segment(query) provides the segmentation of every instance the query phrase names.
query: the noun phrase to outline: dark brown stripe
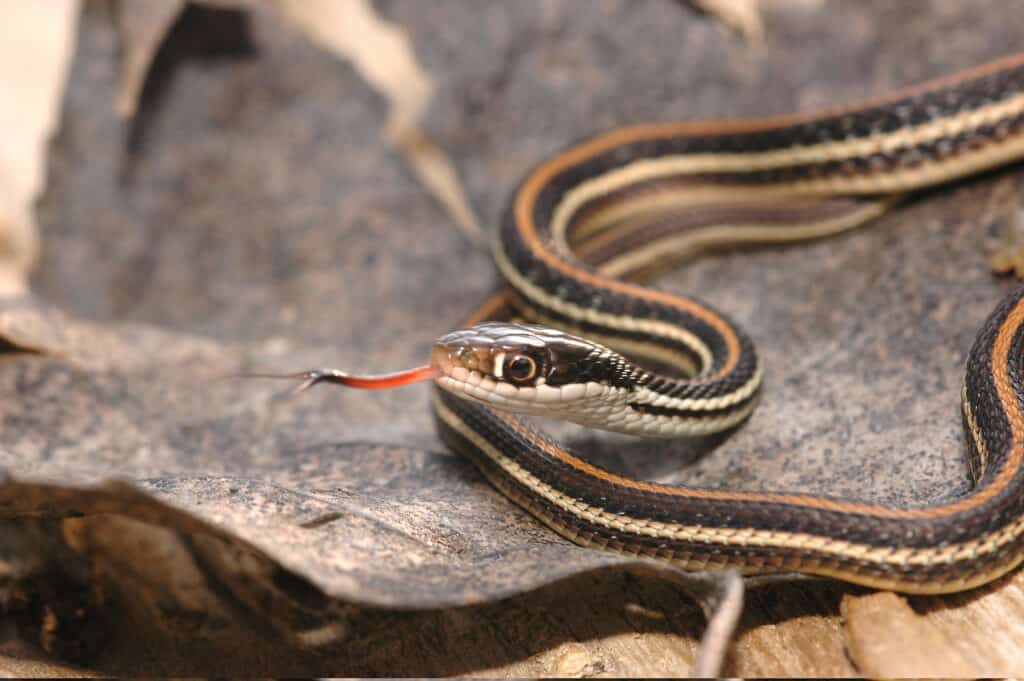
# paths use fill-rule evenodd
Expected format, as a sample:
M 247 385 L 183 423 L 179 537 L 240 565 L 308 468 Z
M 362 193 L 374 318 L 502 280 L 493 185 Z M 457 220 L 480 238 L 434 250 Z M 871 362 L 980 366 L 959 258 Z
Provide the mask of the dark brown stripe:
M 709 227 L 734 224 L 755 224 L 766 229 L 789 229 L 808 222 L 817 222 L 838 218 L 859 208 L 877 197 L 826 199 L 796 206 L 763 205 L 706 207 L 688 210 L 668 217 L 654 218 L 640 226 L 630 226 L 619 235 L 614 228 L 583 244 L 580 258 L 589 266 L 596 268 L 617 256 L 634 251 L 668 236 L 698 232 Z M 661 255 L 667 261 L 677 261 L 673 253 L 667 252 Z
M 1024 511 L 1024 478 L 1018 470 L 1002 491 L 981 503 L 963 505 L 958 511 L 908 517 L 875 515 L 828 508 L 827 503 L 816 508 L 809 497 L 806 504 L 797 505 L 784 501 L 782 496 L 764 495 L 757 501 L 745 501 L 730 497 L 728 493 L 687 495 L 685 488 L 674 494 L 629 487 L 601 478 L 547 453 L 538 443 L 545 441 L 540 435 L 515 429 L 503 420 L 492 418 L 486 409 L 445 394 L 444 402 L 474 429 L 543 482 L 590 505 L 630 517 L 679 524 L 799 532 L 870 545 L 921 548 L 968 541 L 987 534 L 1016 520 Z M 1001 469 L 1009 449 L 1009 429 L 1002 410 L 991 401 L 998 399 L 991 385 L 975 383 L 967 395 L 991 447 L 991 470 Z M 993 344 L 1008 316 L 1024 296 L 1022 286 L 997 308 L 981 331 L 972 354 L 972 373 L 983 367 Z M 1012 349 L 1024 358 L 1024 337 L 1018 329 Z M 1024 360 L 1018 358 L 1012 371 L 1019 371 Z M 974 381 L 985 380 L 972 374 Z
M 757 399 L 757 391 L 751 396 L 727 407 L 706 410 L 692 409 L 682 409 L 663 406 L 658 406 L 637 402 L 628 402 L 627 406 L 638 413 L 657 416 L 676 418 L 705 418 L 712 419 L 727 416 L 743 409 Z
M 795 571 L 823 574 L 841 573 L 842 578 L 856 582 L 887 580 L 903 583 L 908 591 L 916 586 L 945 582 L 969 577 L 980 572 L 996 572 L 1017 562 L 1023 544 L 1020 537 L 979 560 L 979 556 L 966 557 L 952 562 L 937 562 L 930 565 L 910 565 L 884 564 L 807 548 L 742 546 L 728 543 L 698 542 L 650 536 L 608 527 L 568 512 L 536 494 L 508 475 L 484 453 L 441 419 L 438 419 L 439 432 L 448 446 L 473 461 L 484 476 L 507 497 L 560 533 L 577 542 L 594 547 L 633 553 L 683 563 L 694 569 L 711 563 L 721 567 L 740 567 L 746 571 L 767 573 Z M 708 517 L 705 525 L 711 527 L 728 527 L 716 517 Z M 449 409 L 455 406 L 446 399 Z

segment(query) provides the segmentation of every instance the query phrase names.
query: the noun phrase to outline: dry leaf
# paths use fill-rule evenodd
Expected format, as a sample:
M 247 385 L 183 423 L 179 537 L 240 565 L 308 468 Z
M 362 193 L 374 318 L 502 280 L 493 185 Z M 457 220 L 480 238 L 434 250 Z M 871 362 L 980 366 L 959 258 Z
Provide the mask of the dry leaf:
M 765 34 L 758 0 L 692 0 L 693 4 L 697 6 L 703 11 L 713 15 L 752 42 L 760 42 Z
M 842 604 L 849 655 L 860 670 L 871 677 L 932 677 L 963 678 L 978 675 L 978 668 L 956 650 L 951 641 L 929 619 L 914 612 L 904 597 L 888 592 L 881 592 L 861 596 L 845 595 Z
M 136 114 L 143 88 L 154 58 L 167 35 L 190 0 L 120 0 L 117 5 L 116 17 L 121 51 L 121 64 L 115 108 L 118 115 L 128 117 Z M 250 7 L 260 0 L 192 0 L 197 3 L 215 7 L 232 8 Z
M 385 131 L 386 137 L 404 156 L 410 168 L 472 241 L 483 242 L 483 233 L 454 166 L 447 154 L 421 129 L 421 120 L 433 93 L 433 82 L 419 64 L 405 32 L 377 14 L 369 0 L 268 0 L 267 5 L 273 5 L 317 44 L 350 62 L 363 79 L 390 102 L 390 112 Z M 131 116 L 135 114 L 149 67 L 156 52 L 185 5 L 185 0 L 122 0 L 119 13 L 119 25 L 124 55 L 119 86 L 117 110 L 120 115 Z M 225 7 L 251 7 L 257 4 L 252 0 L 203 0 L 203 4 Z
M 366 82 L 388 99 L 392 105 L 386 130 L 391 138 L 400 138 L 418 127 L 420 119 L 429 103 L 433 90 L 433 85 L 429 77 L 419 65 L 404 31 L 380 17 L 367 0 L 355 0 L 340 3 L 333 0 L 278 0 L 279 8 L 316 43 L 350 61 Z
M 484 233 L 466 195 L 453 163 L 443 149 L 427 135 L 418 129 L 409 129 L 402 135 L 395 138 L 395 142 L 405 155 L 408 163 L 423 183 L 441 203 L 471 241 L 480 244 L 484 243 L 486 238 Z
M 125 0 L 118 4 L 117 19 L 121 49 L 121 65 L 116 110 L 119 115 L 127 117 L 135 115 L 145 80 L 154 57 L 166 35 L 186 5 L 186 0 Z
M 37 256 L 38 238 L 34 214 L 34 203 L 44 189 L 48 143 L 58 123 L 68 66 L 75 42 L 79 0 L 8 0 L 0 5 L 0 103 L 0 129 L 3 139 L 0 149 L 0 296 L 27 292 L 27 275 Z
M 482 242 L 483 234 L 451 160 L 421 128 L 421 119 L 429 103 L 433 90 L 432 80 L 418 63 L 405 32 L 376 13 L 368 0 L 337 2 L 333 0 L 278 0 L 280 9 L 316 42 L 350 61 L 366 82 L 389 100 L 391 109 L 386 129 L 387 138 L 403 152 L 412 169 L 471 239 Z

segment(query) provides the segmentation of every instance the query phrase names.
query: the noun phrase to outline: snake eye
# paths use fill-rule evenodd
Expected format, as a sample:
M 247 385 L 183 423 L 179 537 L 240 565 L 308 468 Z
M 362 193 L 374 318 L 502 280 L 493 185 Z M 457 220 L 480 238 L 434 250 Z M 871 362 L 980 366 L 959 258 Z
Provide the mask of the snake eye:
M 537 364 L 533 359 L 525 355 L 515 355 L 505 360 L 503 368 L 503 375 L 516 382 L 522 382 L 532 380 L 537 375 Z

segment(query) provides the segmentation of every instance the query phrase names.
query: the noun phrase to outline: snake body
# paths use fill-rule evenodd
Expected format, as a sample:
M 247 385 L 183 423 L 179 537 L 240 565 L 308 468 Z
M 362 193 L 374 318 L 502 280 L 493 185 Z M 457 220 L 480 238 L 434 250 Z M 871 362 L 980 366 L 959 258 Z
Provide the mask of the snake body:
M 560 394 L 588 404 L 569 417 L 589 425 L 649 435 L 697 435 L 723 431 L 742 422 L 754 407 L 763 371 L 752 340 L 724 315 L 696 299 L 653 289 L 636 282 L 677 261 L 710 249 L 742 244 L 798 241 L 840 233 L 877 217 L 903 196 L 1024 158 L 1024 55 L 1017 55 L 859 104 L 818 113 L 739 121 L 658 123 L 617 129 L 580 142 L 534 167 L 516 189 L 493 243 L 493 256 L 508 290 L 476 313 L 472 319 L 522 317 L 545 328 L 512 325 L 476 327 L 442 340 L 436 351 L 448 370 L 432 400 L 440 433 L 450 446 L 471 458 L 494 486 L 553 530 L 581 545 L 667 560 L 686 569 L 734 568 L 746 573 L 801 572 L 910 593 L 942 593 L 972 588 L 1005 574 L 1024 560 L 1024 297 L 1020 289 L 1000 303 L 981 330 L 969 356 L 963 388 L 963 415 L 974 488 L 959 500 L 932 506 L 896 508 L 803 494 L 716 491 L 638 481 L 597 468 L 497 407 L 532 412 L 559 412 Z M 637 367 L 610 348 L 673 367 L 663 374 Z M 548 347 L 546 371 L 528 371 L 538 347 Z M 580 360 L 589 353 L 605 362 L 600 370 Z

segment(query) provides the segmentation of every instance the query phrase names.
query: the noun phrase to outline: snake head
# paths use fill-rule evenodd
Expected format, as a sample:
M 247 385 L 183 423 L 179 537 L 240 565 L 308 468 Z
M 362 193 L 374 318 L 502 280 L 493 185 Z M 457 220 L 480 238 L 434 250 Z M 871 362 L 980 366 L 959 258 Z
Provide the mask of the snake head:
M 629 392 L 625 376 L 627 363 L 620 355 L 605 347 L 579 337 L 539 325 L 487 322 L 447 334 L 436 341 L 432 350 L 431 365 L 438 373 L 437 381 L 440 386 L 458 395 L 496 408 L 514 412 L 556 416 L 582 423 L 590 423 L 590 415 Z

